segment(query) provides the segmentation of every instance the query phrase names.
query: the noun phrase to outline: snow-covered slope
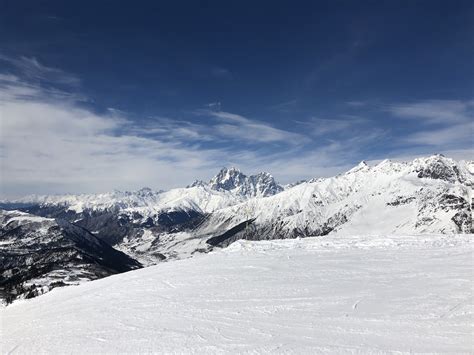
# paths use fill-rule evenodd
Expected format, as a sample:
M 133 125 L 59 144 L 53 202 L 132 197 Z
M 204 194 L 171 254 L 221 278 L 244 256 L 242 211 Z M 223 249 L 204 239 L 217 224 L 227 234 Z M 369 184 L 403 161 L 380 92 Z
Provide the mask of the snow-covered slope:
M 141 267 L 139 263 L 128 256 L 116 250 L 84 229 L 64 221 L 40 217 L 17 211 L 0 211 L 0 300 L 7 303 L 19 298 L 30 298 L 41 294 L 59 286 L 73 285 Z
M 46 353 L 53 354 L 76 353 L 294 353 L 303 354 L 326 353 L 342 354 L 405 353 L 471 353 L 474 345 L 472 334 L 473 311 L 472 286 L 474 282 L 472 270 L 473 247 L 471 235 L 366 236 L 298 239 L 281 241 L 239 241 L 222 251 L 113 276 L 78 286 L 58 289 L 38 298 L 18 302 L 0 310 L 1 326 L 0 348 L 7 353 Z

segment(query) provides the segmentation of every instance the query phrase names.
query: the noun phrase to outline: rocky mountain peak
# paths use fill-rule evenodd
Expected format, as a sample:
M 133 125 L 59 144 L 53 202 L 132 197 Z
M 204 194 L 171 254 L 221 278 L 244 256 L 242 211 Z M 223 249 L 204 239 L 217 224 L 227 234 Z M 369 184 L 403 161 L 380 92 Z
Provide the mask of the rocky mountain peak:
M 414 171 L 419 178 L 424 178 L 437 179 L 444 180 L 450 182 L 455 182 L 460 180 L 460 175 L 459 170 L 455 161 L 440 154 L 436 154 L 426 158 L 422 158 L 416 159 L 413 162 Z
M 232 190 L 240 186 L 246 182 L 247 176 L 243 174 L 240 170 L 234 167 L 229 168 L 223 167 L 216 176 L 212 178 L 209 184 L 211 188 L 215 189 Z
M 257 174 L 250 177 L 250 180 L 254 188 L 254 195 L 267 196 L 274 195 L 284 190 L 284 188 L 276 182 L 272 175 L 266 172 L 262 172 Z
M 255 175 L 248 176 L 244 174 L 238 169 L 234 167 L 229 168 L 224 168 L 210 181 L 209 185 L 212 189 L 219 190 L 224 190 L 231 191 L 240 195 L 251 197 L 258 196 L 269 196 L 277 193 L 283 191 L 283 187 L 282 187 L 276 183 L 272 175 L 266 172 L 262 172 Z

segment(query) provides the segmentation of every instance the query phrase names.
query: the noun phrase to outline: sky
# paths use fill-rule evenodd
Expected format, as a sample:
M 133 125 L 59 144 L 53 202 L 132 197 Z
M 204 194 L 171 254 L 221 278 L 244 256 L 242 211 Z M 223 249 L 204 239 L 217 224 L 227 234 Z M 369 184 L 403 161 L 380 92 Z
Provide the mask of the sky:
M 268 171 L 281 183 L 342 173 L 362 160 L 375 161 L 386 158 L 400 160 L 439 153 L 458 159 L 473 159 L 474 67 L 474 1 L 466 1 L 253 1 L 83 1 L 79 2 L 0 0 L 0 199 L 32 194 L 107 192 L 114 189 L 132 190 L 147 186 L 157 190 L 185 186 L 196 179 L 210 179 L 222 166 L 236 166 L 246 174 Z

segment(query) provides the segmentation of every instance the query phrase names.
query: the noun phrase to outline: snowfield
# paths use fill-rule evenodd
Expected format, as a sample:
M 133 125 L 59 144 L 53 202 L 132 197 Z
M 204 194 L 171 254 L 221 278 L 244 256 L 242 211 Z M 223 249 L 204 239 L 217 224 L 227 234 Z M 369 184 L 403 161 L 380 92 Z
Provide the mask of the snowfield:
M 415 236 L 341 236 L 252 242 L 239 240 L 227 248 L 210 253 L 113 276 L 81 285 L 58 289 L 34 299 L 18 301 L 1 310 L 1 353 L 197 353 L 379 353 L 392 352 L 473 353 L 473 235 L 419 235 Z

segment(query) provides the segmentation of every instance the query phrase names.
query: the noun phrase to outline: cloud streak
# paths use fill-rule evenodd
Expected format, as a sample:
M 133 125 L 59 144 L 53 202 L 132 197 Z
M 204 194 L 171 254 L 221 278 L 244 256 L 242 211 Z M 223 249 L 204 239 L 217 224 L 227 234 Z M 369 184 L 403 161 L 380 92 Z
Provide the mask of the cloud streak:
M 81 81 L 77 76 L 57 68 L 49 67 L 42 64 L 34 57 L 28 57 L 22 56 L 18 58 L 0 54 L 0 62 L 9 64 L 11 67 L 25 78 L 31 80 L 57 84 L 61 84 L 71 86 L 80 86 Z
M 391 105 L 386 109 L 394 116 L 406 120 L 410 120 L 418 122 L 418 130 L 399 139 L 399 144 L 409 144 L 421 146 L 430 146 L 440 150 L 460 148 L 467 148 L 472 151 L 473 147 L 474 127 L 474 101 L 470 100 L 466 101 L 456 100 L 431 100 L 414 103 Z
M 387 111 L 400 118 L 409 119 L 416 119 L 429 124 L 450 124 L 469 121 L 472 120 L 474 112 L 474 101 L 448 100 L 431 100 L 408 104 L 389 105 Z
M 218 123 L 214 127 L 220 136 L 225 137 L 228 139 L 236 139 L 250 142 L 273 143 L 280 143 L 290 145 L 299 145 L 308 142 L 308 138 L 300 134 L 276 128 L 269 124 L 249 119 L 243 116 L 227 112 L 219 111 L 201 111 L 200 114 L 206 114 L 217 119 Z

